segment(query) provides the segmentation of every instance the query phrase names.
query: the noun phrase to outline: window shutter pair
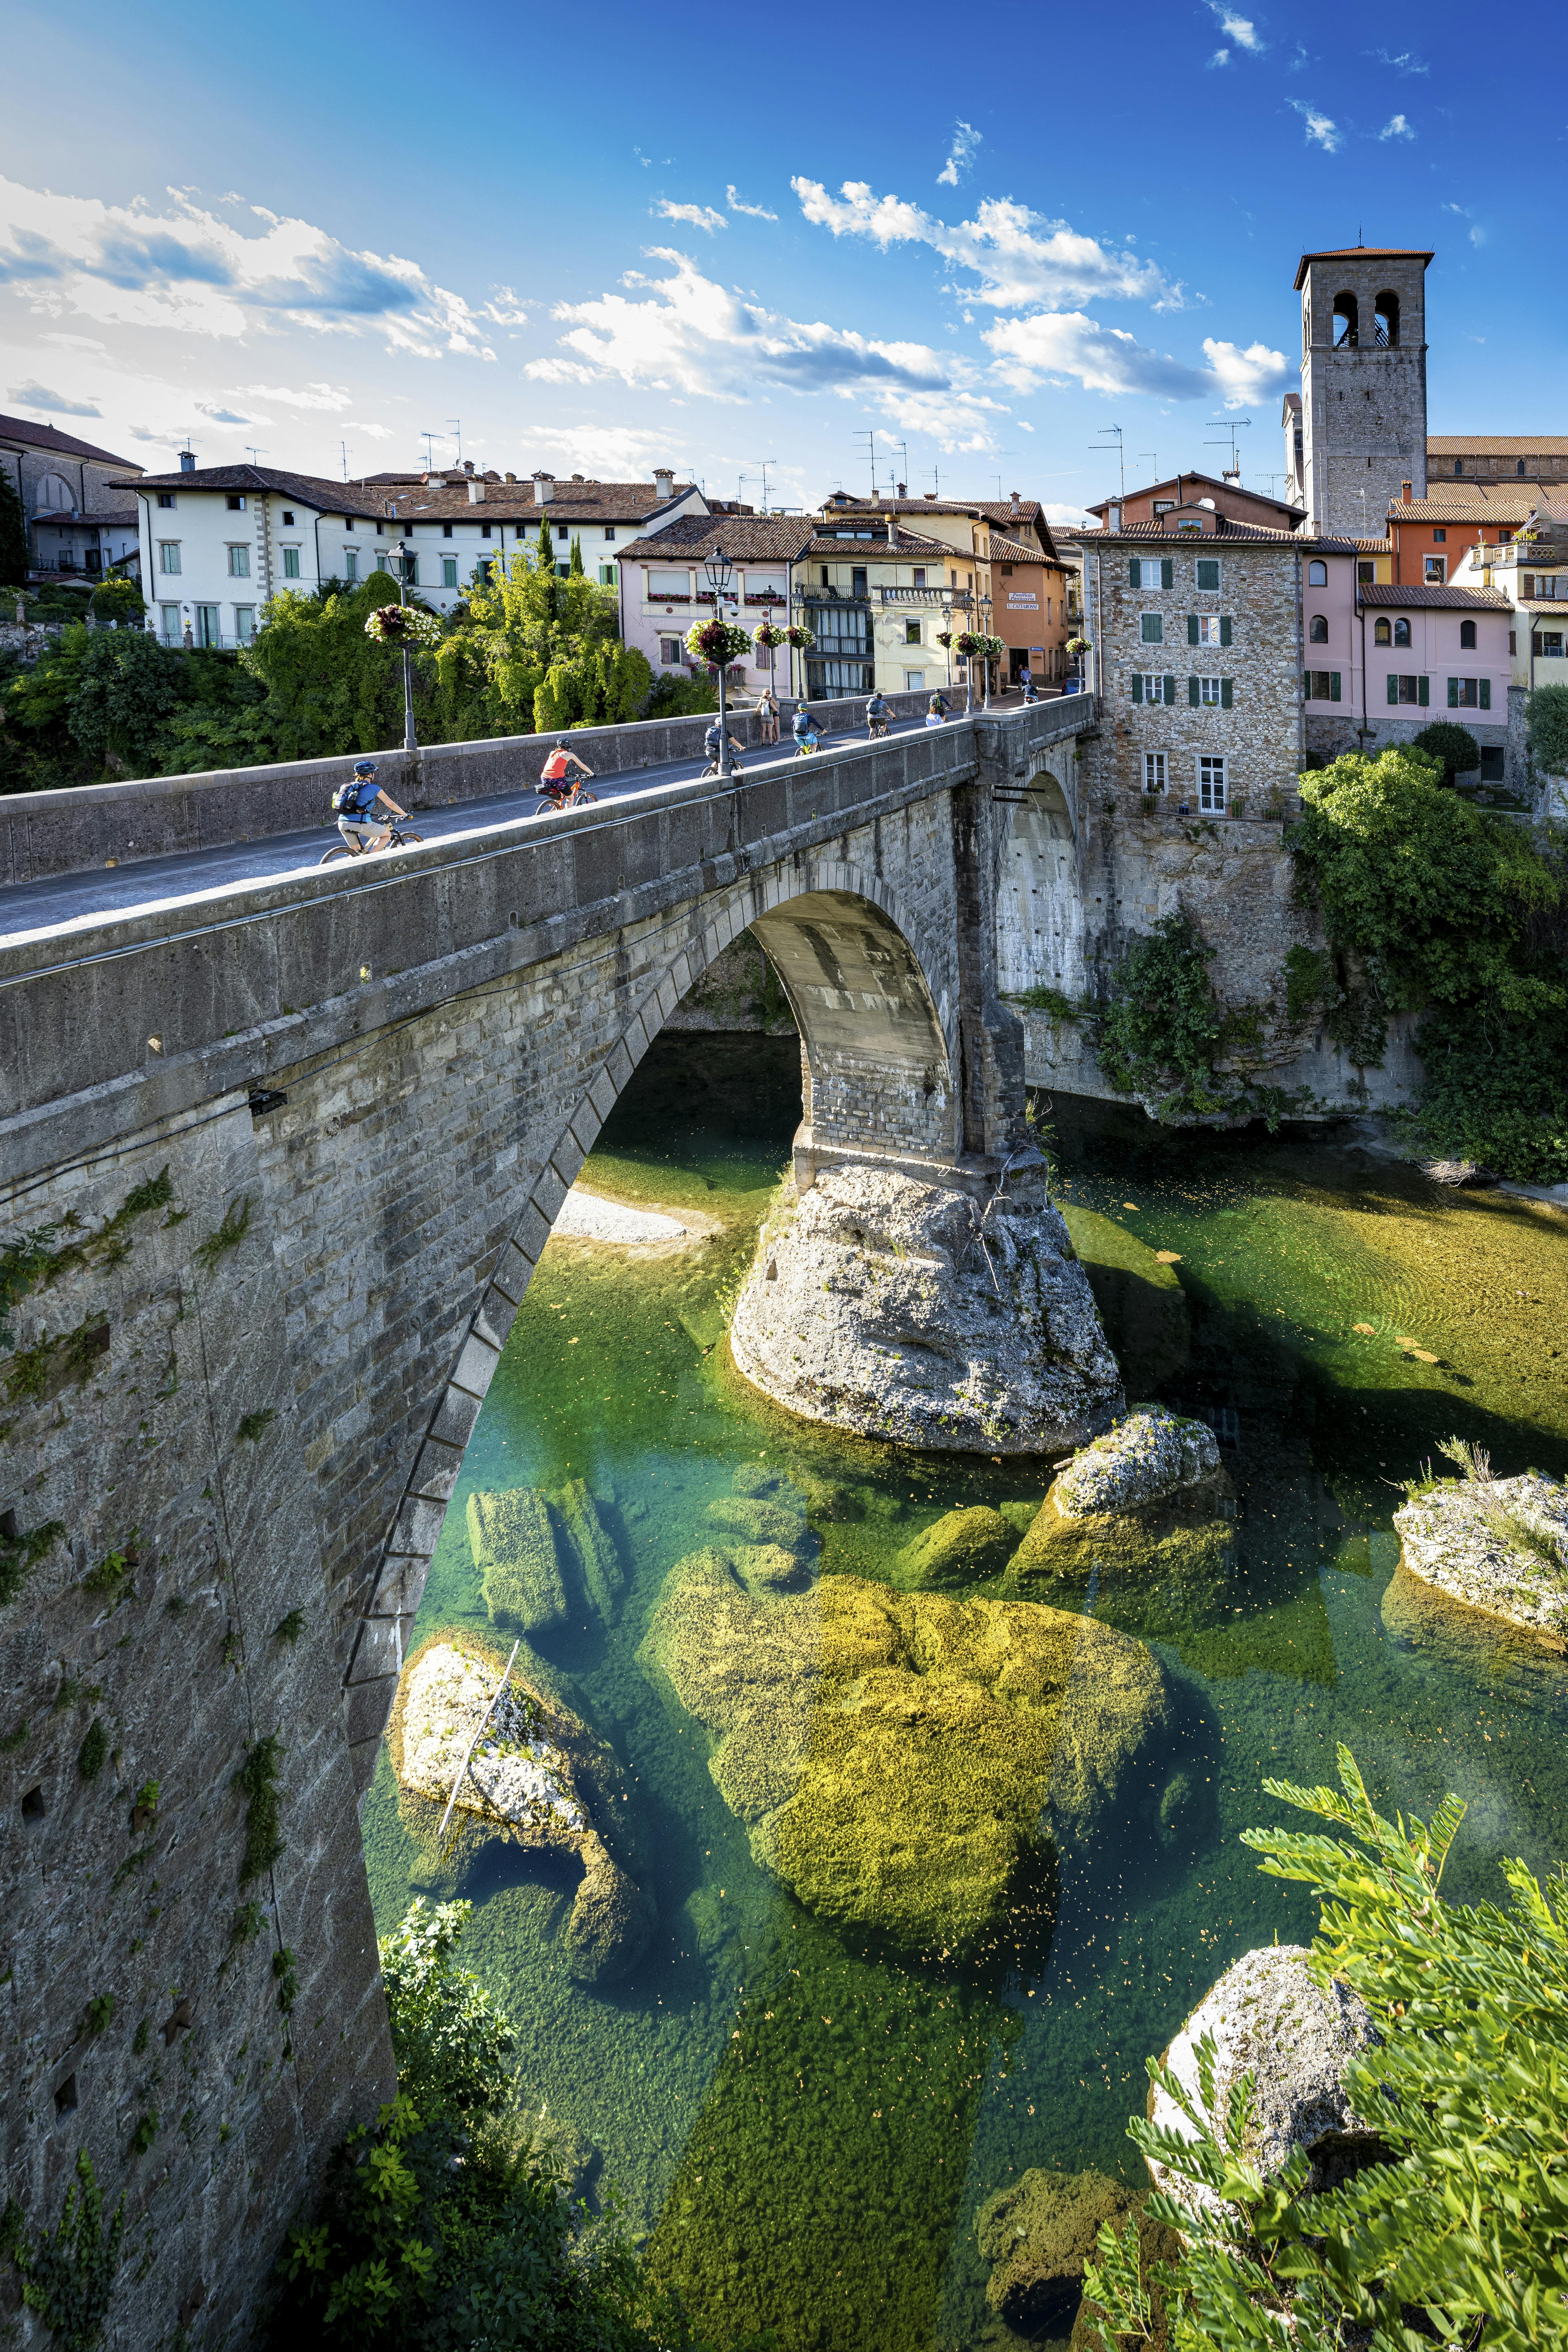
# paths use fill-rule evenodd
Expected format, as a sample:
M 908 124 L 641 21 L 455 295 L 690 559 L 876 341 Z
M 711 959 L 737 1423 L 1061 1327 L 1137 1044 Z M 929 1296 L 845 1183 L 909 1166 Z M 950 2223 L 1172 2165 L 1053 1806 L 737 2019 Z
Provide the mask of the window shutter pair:
M 1429 677 L 1423 674 L 1417 680 L 1417 698 L 1419 707 L 1427 707 L 1429 703 Z

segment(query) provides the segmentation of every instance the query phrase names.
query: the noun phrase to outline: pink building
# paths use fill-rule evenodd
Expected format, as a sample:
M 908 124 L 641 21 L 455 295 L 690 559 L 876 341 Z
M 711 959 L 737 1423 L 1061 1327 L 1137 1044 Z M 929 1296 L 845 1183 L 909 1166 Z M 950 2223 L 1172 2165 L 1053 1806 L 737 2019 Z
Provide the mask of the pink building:
M 1317 540 L 1302 551 L 1302 688 L 1308 749 L 1328 758 L 1361 747 L 1370 751 L 1408 740 L 1438 718 L 1453 718 L 1470 730 L 1482 751 L 1482 773 L 1501 775 L 1510 672 L 1508 600 L 1496 590 L 1438 584 L 1388 584 L 1358 580 L 1358 549 L 1352 541 Z
M 815 523 L 806 518 L 688 514 L 656 534 L 636 541 L 620 551 L 618 566 L 621 635 L 625 642 L 644 651 L 658 677 L 692 670 L 684 638 L 695 621 L 714 616 L 714 598 L 704 573 L 705 560 L 717 550 L 729 556 L 733 568 L 725 616 L 750 633 L 764 619 L 787 627 L 799 561 L 814 539 Z M 729 672 L 731 686 L 759 692 L 772 674 L 780 697 L 793 693 L 790 649 L 778 647 L 771 669 L 768 655 L 754 648 Z

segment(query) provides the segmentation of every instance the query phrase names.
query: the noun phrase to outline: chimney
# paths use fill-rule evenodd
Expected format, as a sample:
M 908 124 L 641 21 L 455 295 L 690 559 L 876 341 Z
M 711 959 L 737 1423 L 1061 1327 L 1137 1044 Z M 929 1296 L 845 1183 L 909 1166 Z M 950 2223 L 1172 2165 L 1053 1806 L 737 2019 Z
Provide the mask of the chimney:
M 517 478 L 514 472 L 508 470 L 505 474 L 505 481 L 510 485 L 516 482 Z
M 895 517 L 889 512 L 886 517 L 887 531 L 887 543 L 891 548 L 897 546 L 897 530 Z
M 465 459 L 462 463 L 462 469 L 465 474 L 471 476 L 475 471 L 473 461 Z
M 653 478 L 657 498 L 661 501 L 668 500 L 674 494 L 674 478 L 672 469 L 659 467 L 653 469 Z
M 1412 502 L 1413 485 L 1411 480 L 1404 480 L 1401 484 L 1401 498 L 1403 502 L 1407 504 Z
M 187 449 L 179 453 L 180 469 L 183 473 L 195 470 L 196 462 L 195 453 Z
M 537 469 L 533 476 L 534 504 L 539 508 L 549 503 L 553 497 L 554 478 L 551 474 Z
M 1011 492 L 1011 500 L 1014 510 L 1018 509 L 1020 502 L 1019 493 L 1016 489 Z
M 1108 504 L 1106 527 L 1110 531 L 1119 533 L 1122 526 L 1122 507 L 1120 501 L 1112 501 Z
M 905 483 L 900 481 L 897 485 L 897 497 L 902 501 L 907 496 L 907 487 Z
M 484 501 L 486 495 L 486 486 L 483 478 L 470 478 L 467 483 L 468 503 L 479 503 Z
M 924 499 L 928 502 L 935 502 L 938 495 L 936 491 L 922 494 Z

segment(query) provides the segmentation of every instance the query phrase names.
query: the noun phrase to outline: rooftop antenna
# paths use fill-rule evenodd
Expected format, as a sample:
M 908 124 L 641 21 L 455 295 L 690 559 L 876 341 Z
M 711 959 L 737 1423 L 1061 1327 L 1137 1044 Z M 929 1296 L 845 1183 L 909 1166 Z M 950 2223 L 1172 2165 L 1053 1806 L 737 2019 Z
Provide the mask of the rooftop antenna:
M 1141 464 L 1145 457 L 1149 459 L 1153 470 L 1153 478 L 1157 482 L 1159 478 L 1159 474 L 1157 450 L 1137 454 L 1137 462 Z
M 762 487 L 762 510 L 765 515 L 768 510 L 768 490 L 767 475 L 769 467 L 777 465 L 776 457 L 768 459 L 750 461 L 760 468 Z
M 907 443 L 902 441 L 896 444 L 890 444 L 890 450 L 897 450 L 901 469 L 901 478 L 907 483 L 909 478 L 909 468 Z M 900 477 L 895 475 L 895 484 Z
M 447 426 L 455 432 L 458 454 L 458 465 L 461 467 L 462 459 L 460 418 L 446 419 Z
M 1112 425 L 1100 429 L 1100 436 L 1110 435 L 1115 436 L 1118 453 L 1121 492 L 1123 499 L 1125 496 L 1125 473 L 1122 427 Z
M 1236 487 L 1240 488 L 1240 466 L 1236 442 L 1236 434 L 1238 427 L 1245 428 L 1250 425 L 1250 418 L 1237 420 L 1223 418 L 1207 420 L 1207 425 L 1219 426 L 1227 433 L 1227 442 L 1207 441 L 1205 446 L 1228 447 L 1230 452 L 1230 467 L 1223 469 L 1224 478 L 1235 481 Z
M 856 431 L 852 436 L 858 441 L 863 438 L 868 442 L 868 449 L 865 454 L 870 469 L 871 484 L 871 499 L 874 503 L 877 494 L 875 446 L 875 428 Z
M 424 440 L 426 446 L 426 465 L 425 469 L 427 474 L 434 471 L 432 446 L 434 435 L 430 430 L 424 430 L 416 436 Z
M 253 467 L 257 464 L 260 455 L 265 454 L 265 450 L 247 444 L 247 453 Z
M 349 478 L 347 461 L 347 448 L 346 440 L 342 440 L 340 444 L 342 457 L 343 479 L 346 483 Z
M 933 465 L 933 483 L 936 496 L 940 499 L 941 491 L 940 470 L 940 465 Z

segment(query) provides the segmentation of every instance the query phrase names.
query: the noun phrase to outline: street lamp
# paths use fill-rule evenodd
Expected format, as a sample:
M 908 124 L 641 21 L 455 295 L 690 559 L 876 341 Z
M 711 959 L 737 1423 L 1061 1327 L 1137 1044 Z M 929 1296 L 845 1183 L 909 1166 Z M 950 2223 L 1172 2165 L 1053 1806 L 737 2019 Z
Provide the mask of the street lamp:
M 405 635 L 402 650 L 405 702 L 405 751 L 411 756 L 417 751 L 412 690 L 411 650 L 408 640 Z M 410 567 L 415 559 L 406 537 L 395 548 L 400 607 L 406 609 Z M 392 502 L 387 501 L 388 518 L 395 518 L 395 509 Z
M 725 617 L 721 608 L 727 600 L 733 575 L 733 562 L 721 547 L 716 546 L 703 562 L 704 575 L 714 596 L 714 619 L 721 623 Z M 731 772 L 731 761 L 727 718 L 726 665 L 722 658 L 718 665 L 720 720 L 719 772 L 721 781 L 728 782 Z

